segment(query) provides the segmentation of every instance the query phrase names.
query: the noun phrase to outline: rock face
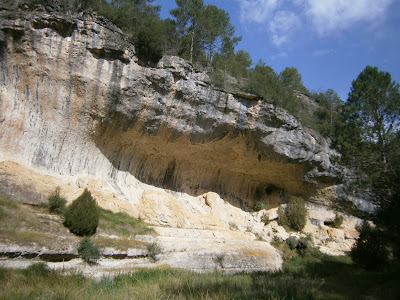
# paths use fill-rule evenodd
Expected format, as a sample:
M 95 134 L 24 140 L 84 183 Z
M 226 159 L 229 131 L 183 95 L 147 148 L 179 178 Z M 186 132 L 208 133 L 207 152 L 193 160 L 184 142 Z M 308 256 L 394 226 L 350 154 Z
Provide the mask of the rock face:
M 0 29 L 0 56 L 1 145 L 0 159 L 11 160 L 57 174 L 70 175 L 88 174 L 110 181 L 127 199 L 138 198 L 131 188 L 143 183 L 194 196 L 210 191 L 216 192 L 232 203 L 243 208 L 251 207 L 255 202 L 268 200 L 274 194 L 298 194 L 309 197 L 322 182 L 331 183 L 335 176 L 330 160 L 332 152 L 327 141 L 316 133 L 304 128 L 298 120 L 286 111 L 250 95 L 231 94 L 214 88 L 205 74 L 198 72 L 187 62 L 175 57 L 164 57 L 155 68 L 142 67 L 136 61 L 134 47 L 126 41 L 119 29 L 92 15 L 62 16 L 55 13 L 34 13 L 2 11 Z
M 43 201 L 46 194 L 60 184 L 71 200 L 85 187 L 89 187 L 101 205 L 114 210 L 124 210 L 159 226 L 212 230 L 234 230 L 254 232 L 268 241 L 272 240 L 273 229 L 265 229 L 260 216 L 247 213 L 256 203 L 262 203 L 264 208 L 276 208 L 288 195 L 301 195 L 308 198 L 333 185 L 337 178 L 336 170 L 329 159 L 336 154 L 329 147 L 329 142 L 317 133 L 306 128 L 288 112 L 252 95 L 227 92 L 214 87 L 207 75 L 197 70 L 185 60 L 175 57 L 164 57 L 156 67 L 146 67 L 139 64 L 135 55 L 135 49 L 118 28 L 95 14 L 65 15 L 44 10 L 35 12 L 11 11 L 4 7 L 0 11 L 0 151 L 1 169 L 5 170 L 1 179 L 17 196 L 26 201 Z M 248 265 L 255 270 L 278 269 L 281 261 L 275 249 L 260 243 L 253 250 L 269 259 L 260 259 L 257 267 L 249 256 Z M 233 270 L 241 269 L 233 264 L 237 254 L 247 250 L 245 242 L 226 254 L 226 264 Z M 175 266 L 181 267 L 194 259 L 189 255 L 176 254 Z M 35 192 L 28 194 L 15 187 L 14 175 L 18 175 L 18 184 Z M 256 237 L 252 232 L 250 240 L 256 241 Z M 42 184 L 34 185 L 33 178 Z

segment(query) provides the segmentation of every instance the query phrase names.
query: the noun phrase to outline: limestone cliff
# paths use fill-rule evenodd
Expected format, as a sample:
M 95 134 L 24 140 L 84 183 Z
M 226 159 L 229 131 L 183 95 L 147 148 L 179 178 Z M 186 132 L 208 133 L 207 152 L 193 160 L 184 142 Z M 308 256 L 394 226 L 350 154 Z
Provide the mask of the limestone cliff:
M 330 161 L 335 153 L 329 146 L 329 141 L 317 133 L 303 126 L 300 121 L 286 111 L 252 95 L 241 93 L 232 93 L 216 88 L 206 74 L 199 71 L 186 61 L 176 57 L 164 57 L 155 68 L 139 65 L 133 46 L 117 27 L 95 14 L 70 15 L 40 10 L 34 12 L 9 10 L 0 5 L 0 192 L 8 192 L 26 202 L 42 201 L 58 184 L 71 201 L 87 186 L 102 206 L 114 210 L 123 210 L 159 226 L 159 242 L 174 255 L 165 255 L 165 263 L 180 267 L 195 264 L 194 268 L 201 269 L 204 261 L 212 261 L 211 253 L 227 253 L 232 262 L 231 270 L 277 270 L 282 262 L 277 252 L 268 243 L 276 236 L 285 240 L 289 235 L 274 222 L 267 226 L 261 221 L 262 213 L 247 213 L 257 203 L 265 203 L 265 208 L 274 208 L 289 195 L 323 198 L 328 194 L 335 199 L 336 168 Z M 311 208 L 307 230 L 318 236 L 323 247 L 333 233 L 324 227 L 324 220 L 333 218 L 334 214 L 316 206 Z M 348 252 L 356 236 L 341 231 L 335 235 L 336 253 Z M 357 220 L 348 217 L 346 222 L 353 228 Z
M 196 196 L 209 191 L 216 192 L 229 201 L 243 208 L 251 207 L 256 201 L 266 201 L 273 194 L 300 194 L 308 197 L 323 184 L 332 183 L 335 176 L 330 160 L 332 153 L 328 141 L 318 134 L 306 128 L 288 112 L 252 95 L 234 94 L 214 88 L 207 76 L 193 68 L 187 61 L 174 57 L 164 57 L 154 69 L 137 64 L 134 48 L 115 26 L 94 15 L 61 16 L 56 13 L 38 12 L 34 13 L 2 11 L 0 29 L 1 75 L 0 79 L 1 123 L 1 159 L 14 161 L 58 174 L 71 175 L 88 174 L 109 181 L 130 200 L 133 196 L 129 189 L 143 183 Z

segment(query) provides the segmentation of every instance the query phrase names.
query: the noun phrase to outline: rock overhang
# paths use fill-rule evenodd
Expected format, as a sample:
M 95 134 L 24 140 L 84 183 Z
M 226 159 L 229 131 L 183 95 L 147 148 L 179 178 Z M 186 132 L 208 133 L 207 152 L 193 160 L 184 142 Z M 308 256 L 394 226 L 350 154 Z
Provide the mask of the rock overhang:
M 214 87 L 207 75 L 197 70 L 189 63 L 181 58 L 166 56 L 153 68 L 138 65 L 133 47 L 116 27 L 93 15 L 70 16 L 66 19 L 57 13 L 19 13 L 17 19 L 4 18 L 0 28 L 4 38 L 2 71 L 3 69 L 2 91 L 3 115 L 14 115 L 22 122 L 16 127 L 9 119 L 3 125 L 3 140 L 13 135 L 20 142 L 3 144 L 3 157 L 17 151 L 26 162 L 59 173 L 87 173 L 115 180 L 119 171 L 156 186 L 195 195 L 210 191 L 218 192 L 229 201 L 244 208 L 250 208 L 255 202 L 268 200 L 268 187 L 274 186 L 279 194 L 292 194 L 310 196 L 320 183 L 332 182 L 337 176 L 329 158 L 336 153 L 329 147 L 329 141 L 306 127 L 287 111 L 253 95 L 242 93 L 232 93 Z M 9 30 L 23 30 L 23 41 L 13 37 Z M 29 126 L 26 120 L 33 118 L 42 125 Z M 18 111 L 12 111 L 12 105 L 6 105 L 12 97 L 13 106 L 23 107 Z M 28 142 L 29 147 L 21 147 L 29 136 L 38 140 Z M 66 139 L 80 144 L 74 148 L 65 144 Z M 78 161 L 65 163 L 67 156 Z M 44 146 L 51 141 L 52 147 Z M 16 46 L 20 50 L 13 53 Z

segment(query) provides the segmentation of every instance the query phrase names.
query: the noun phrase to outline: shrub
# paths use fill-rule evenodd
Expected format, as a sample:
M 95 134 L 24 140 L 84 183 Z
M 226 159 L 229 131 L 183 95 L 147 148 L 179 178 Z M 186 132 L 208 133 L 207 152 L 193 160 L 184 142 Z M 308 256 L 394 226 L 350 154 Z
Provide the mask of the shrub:
M 266 202 L 264 201 L 260 202 L 257 202 L 253 207 L 254 212 L 255 211 L 259 211 L 265 208 L 266 206 Z
M 148 256 L 154 261 L 157 261 L 157 257 L 156 256 L 162 252 L 162 250 L 161 248 L 158 244 L 154 242 L 154 243 L 147 245 Z
M 306 223 L 307 217 L 307 211 L 305 205 L 305 201 L 300 197 L 291 197 L 289 200 L 286 211 L 286 214 L 289 221 L 289 226 L 295 229 L 296 230 L 302 230 L 304 227 Z
M 360 233 L 359 237 L 353 247 L 351 251 L 351 257 L 355 264 L 367 269 L 375 269 L 385 264 L 387 261 L 389 254 L 389 252 L 385 244 L 383 236 L 379 229 L 371 227 L 368 222 L 363 222 L 362 226 L 360 229 Z
M 278 224 L 282 226 L 289 226 L 289 220 L 288 220 L 285 208 L 283 206 L 279 206 L 278 211 Z
M 289 226 L 289 227 L 299 231 L 303 229 L 306 223 L 307 217 L 307 211 L 305 205 L 305 201 L 300 197 L 296 197 L 292 196 L 289 201 L 285 210 L 281 205 L 278 210 L 278 223 L 282 226 Z
M 64 225 L 73 233 L 79 236 L 89 236 L 93 235 L 96 231 L 99 221 L 99 214 L 97 205 L 90 192 L 86 188 L 83 193 L 68 206 L 65 212 L 65 218 Z
M 268 225 L 270 221 L 269 217 L 269 213 L 268 212 L 264 212 L 260 219 L 263 224 L 264 222 L 264 225 Z
M 294 237 L 289 237 L 286 241 L 287 244 L 291 250 L 292 250 L 296 249 L 299 243 L 298 239 Z
M 270 244 L 274 247 L 280 251 L 281 251 L 282 255 L 282 259 L 285 261 L 292 259 L 295 253 L 290 248 L 287 242 L 281 241 L 274 241 Z
M 225 254 L 218 254 L 214 259 L 215 264 L 221 268 L 224 268 L 223 263 L 225 259 Z
M 48 197 L 49 209 L 50 211 L 55 213 L 62 214 L 65 210 L 65 208 L 67 201 L 60 193 L 60 187 L 57 187 L 53 193 Z
M 81 257 L 88 263 L 94 263 L 100 256 L 100 249 L 96 244 L 91 241 L 89 237 L 86 237 L 82 239 L 80 244 L 78 248 L 78 252 Z
M 41 277 L 49 277 L 51 272 L 51 271 L 45 263 L 36 263 L 29 266 L 24 270 L 23 271 L 24 275 L 28 276 Z
M 342 216 L 337 213 L 336 212 L 335 218 L 333 222 L 332 227 L 336 228 L 340 228 L 343 223 L 343 216 Z

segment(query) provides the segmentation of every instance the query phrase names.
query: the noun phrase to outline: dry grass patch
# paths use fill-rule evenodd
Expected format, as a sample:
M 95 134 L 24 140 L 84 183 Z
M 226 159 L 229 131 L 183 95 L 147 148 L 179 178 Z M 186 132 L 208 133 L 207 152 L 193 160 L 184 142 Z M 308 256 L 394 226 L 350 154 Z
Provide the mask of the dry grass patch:
M 131 237 L 137 235 L 150 234 L 154 234 L 154 230 L 148 226 L 141 220 L 133 217 L 127 214 L 122 212 L 114 213 L 108 210 L 102 209 L 104 208 L 99 208 L 100 220 L 99 219 L 98 232 L 100 233 L 104 233 L 108 235 L 116 235 L 124 237 Z
M 94 242 L 102 248 L 107 247 L 115 248 L 116 249 L 122 251 L 126 251 L 130 248 L 135 248 L 146 249 L 146 247 L 147 243 L 128 238 L 111 238 L 103 237 L 96 235 L 92 237 L 92 241 Z

